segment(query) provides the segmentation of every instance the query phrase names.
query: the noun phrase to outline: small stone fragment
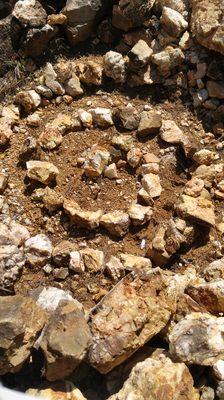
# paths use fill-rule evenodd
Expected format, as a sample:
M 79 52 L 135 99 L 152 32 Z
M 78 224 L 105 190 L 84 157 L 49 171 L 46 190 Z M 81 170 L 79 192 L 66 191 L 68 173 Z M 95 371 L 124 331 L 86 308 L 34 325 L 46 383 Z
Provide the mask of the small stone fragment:
M 114 179 L 118 178 L 118 175 L 116 165 L 114 162 L 113 164 L 111 164 L 105 167 L 104 172 L 104 176 L 108 178 L 109 179 Z
M 41 161 L 29 161 L 27 162 L 26 163 L 27 171 L 27 175 L 30 179 L 41 182 L 42 183 L 46 185 L 48 185 L 51 181 L 55 180 L 56 176 L 60 173 L 57 167 L 53 164 L 49 162 Z
M 160 113 L 159 112 L 151 111 L 144 111 L 141 113 L 141 117 L 140 122 L 138 128 L 138 135 L 142 137 L 159 133 L 160 129 L 162 125 L 162 118 Z
M 71 78 L 66 82 L 65 87 L 65 93 L 70 96 L 74 97 L 82 95 L 84 91 L 83 90 L 81 86 L 81 84 L 79 79 L 74 73 Z
M 85 267 L 88 272 L 93 273 L 98 272 L 103 270 L 104 266 L 104 254 L 102 251 L 89 248 L 80 251 L 83 261 Z
M 108 128 L 113 125 L 112 113 L 110 109 L 97 107 L 99 108 L 91 109 L 88 112 L 92 114 L 93 122 L 95 125 L 103 128 Z
M 8 175 L 7 175 L 4 173 L 0 172 L 0 193 L 1 195 L 4 191 L 7 185 L 8 181 Z
M 182 201 L 176 206 L 176 210 L 178 214 L 179 215 L 183 218 L 185 218 L 191 220 L 200 224 L 202 224 L 210 226 L 215 226 L 215 219 L 214 206 L 210 200 L 199 197 L 195 198 L 187 195 L 182 195 L 180 200 Z
M 76 66 L 77 73 L 81 82 L 82 82 L 88 85 L 92 85 L 99 86 L 102 84 L 102 80 L 103 68 L 100 64 L 96 62 L 91 60 L 87 60 L 85 63 L 79 62 Z
M 50 240 L 46 235 L 42 234 L 37 234 L 39 235 L 34 236 L 27 240 L 26 241 L 24 246 L 24 250 L 26 257 L 27 262 L 32 266 L 43 266 L 50 260 L 52 253 L 53 248 Z
M 110 153 L 105 149 L 99 146 L 96 145 L 87 151 L 86 159 L 83 166 L 85 174 L 90 177 L 93 178 L 100 176 L 102 174 L 110 159 Z
M 127 160 L 129 164 L 132 168 L 135 168 L 139 166 L 141 162 L 142 156 L 143 156 L 142 151 L 138 148 L 132 147 L 128 153 L 127 154 Z
M 153 52 L 152 50 L 145 41 L 140 39 L 130 51 L 129 50 L 128 56 L 130 60 L 131 67 L 137 68 L 141 68 L 145 66 L 148 63 Z
M 22 107 L 26 113 L 30 113 L 36 109 L 37 108 L 38 108 L 41 103 L 41 98 L 39 94 L 34 90 L 31 90 L 27 91 L 22 91 L 16 94 L 14 101 L 15 103 L 16 104 Z
M 66 380 L 66 381 L 57 382 L 52 384 L 47 383 L 43 384 L 37 389 L 28 389 L 26 392 L 28 395 L 40 398 L 51 400 L 56 400 L 60 397 L 60 400 L 87 400 L 82 394 L 80 390 L 77 388 L 70 382 Z
M 151 217 L 152 217 L 153 211 L 151 207 L 149 206 L 143 206 L 139 204 L 133 203 L 130 207 L 128 211 L 131 221 L 134 226 L 141 226 L 150 221 Z
M 91 229 L 95 229 L 99 227 L 100 219 L 103 214 L 103 210 L 93 211 L 86 211 L 82 210 L 80 206 L 75 201 L 65 200 L 63 205 L 64 209 L 64 211 L 68 214 L 70 218 L 72 223 L 78 226 L 85 228 Z
M 164 29 L 169 35 L 174 37 L 178 37 L 188 28 L 188 24 L 187 22 L 179 12 L 174 10 L 171 8 L 167 7 L 163 7 L 162 14 L 160 21 Z
M 147 273 L 152 267 L 151 261 L 147 258 L 139 256 L 136 256 L 131 254 L 121 253 L 119 256 L 121 261 L 123 265 L 123 268 L 127 271 L 136 271 L 134 270 L 140 271 L 144 271 Z
M 125 236 L 128 231 L 130 223 L 129 215 L 126 213 L 122 211 L 115 211 L 113 212 L 107 213 L 102 216 L 100 220 L 100 224 L 109 231 L 109 233 L 116 236 L 121 237 Z
M 69 268 L 70 270 L 75 272 L 76 273 L 81 273 L 85 272 L 85 266 L 82 259 L 81 253 L 78 251 L 72 251 L 70 254 Z
M 160 179 L 159 176 L 152 173 L 151 173 L 144 175 L 141 182 L 143 187 L 150 196 L 152 198 L 158 197 L 160 196 L 162 192 L 162 188 L 160 183 Z
M 119 53 L 112 51 L 110 51 L 105 54 L 104 59 L 104 72 L 106 76 L 111 78 L 115 80 L 115 82 L 120 83 L 124 83 L 126 79 L 126 64 L 124 59 L 122 55 Z
M 84 127 L 89 128 L 91 128 L 93 124 L 93 121 L 92 114 L 82 109 L 79 109 L 78 111 L 78 115 Z
M 112 256 L 108 262 L 106 264 L 106 270 L 107 272 L 114 281 L 116 281 L 122 278 L 125 274 L 125 270 L 123 265 L 119 259 L 118 257 Z

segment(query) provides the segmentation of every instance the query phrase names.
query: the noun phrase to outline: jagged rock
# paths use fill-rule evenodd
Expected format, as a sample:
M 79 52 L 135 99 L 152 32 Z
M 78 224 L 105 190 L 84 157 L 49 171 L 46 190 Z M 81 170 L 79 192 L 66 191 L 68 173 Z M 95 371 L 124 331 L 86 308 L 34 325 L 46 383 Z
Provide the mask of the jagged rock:
M 56 176 L 60 173 L 57 167 L 53 164 L 49 162 L 41 161 L 35 161 L 34 160 L 26 162 L 27 171 L 27 175 L 29 178 L 33 180 L 38 181 L 46 185 L 48 185 L 51 181 L 55 180 Z
M 208 81 L 206 86 L 208 91 L 209 97 L 212 97 L 220 99 L 224 99 L 224 83 L 223 81 L 217 82 L 219 81 Z M 224 30 L 223 33 L 224 35 Z
M 139 113 L 135 107 L 131 104 L 129 103 L 128 105 L 120 108 L 116 110 L 115 115 L 119 122 L 122 127 L 128 130 L 133 130 L 137 129 L 139 124 L 140 118 Z
M 120 83 L 124 83 L 126 80 L 126 63 L 122 55 L 119 53 L 112 51 L 110 51 L 105 54 L 103 68 L 104 66 L 104 72 L 106 76 L 115 80 L 115 82 Z
M 70 375 L 84 358 L 91 343 L 91 335 L 86 321 L 83 314 L 72 301 L 62 301 L 50 318 L 38 343 L 40 348 L 43 353 L 45 360 L 45 375 L 48 381 L 53 381 L 60 380 Z
M 191 143 L 191 141 L 187 135 L 183 133 L 183 132 L 177 125 L 174 121 L 170 120 L 163 120 L 162 125 L 160 132 L 160 135 L 163 140 L 168 143 L 173 144 L 180 144 L 184 151 L 186 156 L 191 157 L 191 155 L 195 152 L 197 144 Z
M 24 57 L 38 57 L 47 47 L 50 41 L 55 37 L 56 37 L 59 32 L 58 26 L 51 26 L 47 24 L 39 28 L 32 28 L 27 31 L 23 29 L 21 31 L 21 26 L 16 19 L 12 19 L 11 28 L 11 36 L 14 47 L 19 49 L 19 54 Z
M 47 23 L 51 26 L 57 25 L 61 25 L 65 24 L 66 20 L 67 22 L 67 18 L 64 14 L 60 13 L 61 14 L 53 14 L 49 15 L 47 19 Z
M 129 215 L 126 213 L 122 211 L 115 211 L 113 212 L 107 213 L 103 215 L 100 219 L 100 224 L 109 231 L 109 233 L 116 236 L 121 237 L 125 236 L 128 231 L 130 223 Z
M 178 323 L 176 325 L 169 336 L 170 345 L 169 350 L 172 356 L 177 360 L 190 364 L 204 365 L 205 366 L 212 365 L 220 359 L 223 359 L 224 351 L 224 341 L 223 337 L 224 327 L 224 318 L 222 317 L 218 318 L 205 313 L 193 313 L 188 315 Z
M 103 210 L 93 211 L 86 211 L 82 210 L 80 206 L 74 201 L 69 200 L 65 200 L 63 205 L 64 209 L 64 210 L 69 216 L 72 223 L 78 226 L 90 229 L 95 229 L 99 227 L 100 219 L 103 214 Z
M 73 253 L 77 249 L 75 244 L 66 240 L 64 240 L 59 243 L 59 244 L 55 246 L 52 253 L 52 257 L 55 264 L 59 266 L 68 266 L 70 261 L 70 255 L 72 251 Z
M 162 192 L 162 188 L 160 183 L 160 179 L 159 176 L 151 173 L 144 175 L 141 182 L 143 187 L 150 196 L 152 198 L 158 197 L 160 196 Z
M 115 27 L 119 29 L 127 31 L 135 27 L 141 26 L 145 21 L 149 19 L 151 10 L 155 1 L 156 0 L 119 0 L 118 6 L 114 6 L 113 11 L 113 18 L 112 22 Z M 135 11 L 138 10 L 138 12 Z
M 111 396 L 108 400 L 125 400 L 129 397 L 137 399 L 145 399 L 156 400 L 165 396 L 167 400 L 181 399 L 183 393 L 186 400 L 199 400 L 199 395 L 198 390 L 194 388 L 194 384 L 193 379 L 187 367 L 184 363 L 175 363 L 163 354 L 161 354 L 145 360 L 136 364 L 132 370 L 130 376 L 125 382 L 121 390 L 116 394 Z
M 0 146 L 3 146 L 9 143 L 11 137 L 13 134 L 13 132 L 11 128 L 11 123 L 7 117 L 1 117 L 0 120 Z
M 210 187 L 211 185 L 211 183 L 213 183 L 215 179 L 218 180 L 223 177 L 224 164 L 222 163 L 218 163 L 220 164 L 213 164 L 208 166 L 206 165 L 200 165 L 194 172 L 194 176 L 204 181 L 206 188 L 207 186 Z
M 9 224 L 8 229 L 9 227 L 10 236 L 12 239 L 12 244 L 14 244 L 19 247 L 23 245 L 25 241 L 29 239 L 30 238 L 30 234 L 27 228 L 24 226 L 15 221 L 11 221 Z
M 89 128 L 91 128 L 93 124 L 92 114 L 87 111 L 83 110 L 84 109 L 79 109 L 78 111 L 78 115 L 84 127 Z
M 162 118 L 160 113 L 159 112 L 151 111 L 143 111 L 141 114 L 140 118 L 140 122 L 138 128 L 138 135 L 142 137 L 153 134 L 159 133 L 160 129 L 162 125 Z
M 4 173 L 0 172 L 0 193 L 2 194 L 4 191 L 7 185 L 8 181 L 8 175 L 7 175 Z
M 15 104 L 17 104 L 23 108 L 26 113 L 29 113 L 33 111 L 37 108 L 38 108 L 41 102 L 41 98 L 38 93 L 34 90 L 31 90 L 27 91 L 22 91 L 17 93 L 14 100 Z
M 186 293 L 194 299 L 199 305 L 204 306 L 207 311 L 213 314 L 218 314 L 224 312 L 224 281 L 220 279 L 213 282 L 195 283 L 191 285 L 186 288 Z
M 75 272 L 76 273 L 81 273 L 85 272 L 85 266 L 82 259 L 81 253 L 78 251 L 72 251 L 70 254 L 69 269 Z
M 149 206 L 143 206 L 139 204 L 133 203 L 130 207 L 128 211 L 131 221 L 134 226 L 141 226 L 150 221 L 151 217 L 152 217 L 153 211 L 151 207 Z
M 0 284 L 4 287 L 11 287 L 18 277 L 21 270 L 25 263 L 25 259 L 24 254 L 22 249 L 18 248 L 18 246 L 14 245 L 1 245 L 0 248 Z
M 136 256 L 131 254 L 121 253 L 119 256 L 121 261 L 123 265 L 123 268 L 127 271 L 136 271 L 136 270 L 148 272 L 152 267 L 151 261 L 147 258 L 139 256 Z
M 210 49 L 224 54 L 224 46 L 223 39 L 224 29 L 223 24 L 219 22 L 222 21 L 224 11 L 223 9 L 223 5 L 221 0 L 217 0 L 210 2 L 207 0 L 192 0 L 191 29 L 192 33 L 196 38 L 200 44 Z
M 47 262 L 51 257 L 53 248 L 50 240 L 46 235 L 42 234 L 37 234 L 39 235 L 34 236 L 27 240 L 26 241 L 24 246 L 24 250 L 26 257 L 27 262 L 31 265 L 34 266 L 42 266 L 46 264 Z
M 105 149 L 99 146 L 95 145 L 90 149 L 88 150 L 86 155 L 86 159 L 83 166 L 85 174 L 90 177 L 93 178 L 100 176 L 103 173 L 104 169 L 109 162 L 110 158 L 110 153 Z
M 57 129 L 53 129 L 50 127 L 46 127 L 43 132 L 39 135 L 38 142 L 42 148 L 43 147 L 45 149 L 52 150 L 58 147 L 62 142 L 62 136 L 59 130 Z
M 28 389 L 26 392 L 28 395 L 40 398 L 45 398 L 49 400 L 58 400 L 59 397 L 60 399 L 61 400 L 86 400 L 86 398 L 82 395 L 81 391 L 77 388 L 70 382 L 66 381 L 61 381 L 63 382 L 57 382 L 53 384 L 46 383 L 41 385 L 38 389 Z
M 67 292 L 61 289 L 55 288 L 57 287 L 53 287 L 49 286 L 51 287 L 40 287 L 36 289 L 31 291 L 29 295 L 36 301 L 37 305 L 50 314 L 54 312 L 57 308 L 60 302 L 62 301 L 66 301 L 73 302 L 76 307 L 81 311 L 83 312 L 83 306 Z
M 117 164 L 113 163 L 105 167 L 104 172 L 104 176 L 108 178 L 109 179 L 114 179 L 118 178 L 118 175 L 116 165 Z
M 41 119 L 38 113 L 34 113 L 30 115 L 27 118 L 27 125 L 31 127 L 39 127 L 41 123 Z
M 127 153 L 127 161 L 132 168 L 135 168 L 139 166 L 141 162 L 142 156 L 143 156 L 142 151 L 138 148 L 133 147 L 133 148 L 129 149 L 131 150 Z
M 182 14 L 187 11 L 187 2 L 184 0 L 155 0 L 155 6 L 154 6 L 157 11 L 158 8 L 158 11 L 162 12 L 164 6 L 165 7 L 169 7 L 174 10 L 177 11 Z
M 0 375 L 3 375 L 7 373 L 15 373 L 21 370 L 23 366 L 28 359 L 32 348 L 36 340 L 39 333 L 42 329 L 45 323 L 45 313 L 33 300 L 19 295 L 11 296 L 1 297 L 0 306 L 0 348 L 1 352 L 0 363 Z
M 84 63 L 80 62 L 76 65 L 76 70 L 80 80 L 84 83 L 88 85 L 91 85 L 100 86 L 102 83 L 103 67 L 98 63 L 94 61 L 90 60 L 89 60 Z
M 48 86 L 42 85 L 37 85 L 35 88 L 36 92 L 40 95 L 48 99 L 51 99 L 53 97 L 53 93 L 52 90 L 47 87 Z
M 127 81 L 128 86 L 132 87 L 136 87 L 145 85 L 149 85 L 162 83 L 163 78 L 161 76 L 156 69 L 155 65 L 150 64 L 138 70 L 132 71 L 131 72 Z
M 122 278 L 125 274 L 125 269 L 118 257 L 112 256 L 108 262 L 106 264 L 106 270 L 109 275 L 112 279 L 116 281 Z
M 145 275 L 144 280 L 137 276 L 130 274 L 121 280 L 103 299 L 95 308 L 90 316 L 89 326 L 93 337 L 93 343 L 90 349 L 88 358 L 90 363 L 102 373 L 107 373 L 125 360 L 154 336 L 163 329 L 176 307 L 175 294 L 175 289 L 171 290 L 172 283 L 170 277 L 158 269 Z
M 162 76 L 166 77 L 170 75 L 172 70 L 176 67 L 182 64 L 185 59 L 185 58 L 184 54 L 180 48 L 174 48 L 170 46 L 167 46 L 165 50 L 152 55 L 151 59 L 153 63 L 157 65 L 158 69 Z
M 113 145 L 126 152 L 128 152 L 131 148 L 133 145 L 133 137 L 130 135 L 121 135 L 119 136 L 114 136 L 112 140 L 112 145 Z
M 204 182 L 203 180 L 196 177 L 194 177 L 189 181 L 187 182 L 185 186 L 184 193 L 189 196 L 196 197 L 200 196 L 202 191 L 204 187 Z
M 71 78 L 66 82 L 65 87 L 65 92 L 66 94 L 71 96 L 74 97 L 82 95 L 84 92 L 81 86 L 80 80 L 79 79 L 77 75 L 73 73 Z
M 104 266 L 104 254 L 102 251 L 89 248 L 82 250 L 80 252 L 85 267 L 88 272 L 93 273 L 98 272 L 103 270 Z
M 171 8 L 167 7 L 163 7 L 162 14 L 160 21 L 164 29 L 170 36 L 174 37 L 178 37 L 188 28 L 188 24 L 187 22 L 179 12 L 174 10 Z
M 129 51 L 128 56 L 130 60 L 129 67 L 134 68 L 141 68 L 145 66 L 148 63 L 153 52 L 152 50 L 144 40 L 139 40 L 131 50 Z
M 45 189 L 40 188 L 35 190 L 32 195 L 32 199 L 36 201 L 42 201 L 44 206 L 49 212 L 53 212 L 57 210 L 63 206 L 64 198 L 58 193 L 54 190 L 48 187 L 44 188 Z
M 213 371 L 216 378 L 220 381 L 224 381 L 224 362 L 223 360 L 219 360 L 214 364 L 213 369 Z
M 106 108 L 102 108 L 98 107 L 99 108 L 91 109 L 88 111 L 92 114 L 93 122 L 95 125 L 103 128 L 108 128 L 113 125 L 112 112 L 110 109 Z
M 39 1 L 35 0 L 22 0 L 24 1 L 18 0 L 20 1 L 17 1 L 12 12 L 13 17 L 14 17 L 25 27 L 38 27 L 45 24 L 47 20 L 47 16 L 46 12 Z
M 205 268 L 203 272 L 203 276 L 209 281 L 212 281 L 216 279 L 224 279 L 224 256 L 222 259 L 216 260 L 211 263 Z
M 194 162 L 195 161 L 200 165 L 210 165 L 219 158 L 219 156 L 216 152 L 208 150 L 209 149 L 202 149 L 198 151 L 193 155 Z
M 185 218 L 193 221 L 203 225 L 211 226 L 215 226 L 215 218 L 214 207 L 213 203 L 209 200 L 202 197 L 198 197 L 196 198 L 186 195 L 182 195 L 180 199 L 180 203 L 176 206 L 176 210 L 178 214 L 179 215 L 183 218 Z
M 12 126 L 18 123 L 20 118 L 20 112 L 18 107 L 13 104 L 9 104 L 8 106 L 4 106 L 1 111 L 0 114 L 1 117 L 3 117 L 7 118 Z

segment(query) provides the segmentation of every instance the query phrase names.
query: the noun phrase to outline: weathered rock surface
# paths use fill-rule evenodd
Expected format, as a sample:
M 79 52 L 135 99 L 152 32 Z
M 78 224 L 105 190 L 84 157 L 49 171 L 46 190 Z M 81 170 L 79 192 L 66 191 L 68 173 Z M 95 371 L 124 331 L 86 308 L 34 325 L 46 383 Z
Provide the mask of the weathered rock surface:
M 120 211 L 115 211 L 113 212 L 104 214 L 100 219 L 100 224 L 109 231 L 110 234 L 120 237 L 123 237 L 128 231 L 130 223 L 129 215 L 127 213 Z
M 220 279 L 213 282 L 196 283 L 187 287 L 186 292 L 189 295 L 200 305 L 204 307 L 209 312 L 213 314 L 219 314 L 224 312 L 224 280 Z
M 40 398 L 51 400 L 83 400 L 87 400 L 86 399 L 82 394 L 80 390 L 74 386 L 71 382 L 67 381 L 61 381 L 63 382 L 50 383 L 52 384 L 47 383 L 43 384 L 37 389 L 28 389 L 26 392 L 28 395 Z
M 106 76 L 111 78 L 115 80 L 115 82 L 120 83 L 124 83 L 126 79 L 126 64 L 124 59 L 120 53 L 112 51 L 110 51 L 105 54 L 104 59 L 104 72 Z
M 209 226 L 214 226 L 215 224 L 215 218 L 214 207 L 213 203 L 209 200 L 202 197 L 197 197 L 197 198 L 186 195 L 182 195 L 180 200 L 182 201 L 176 206 L 177 213 L 182 217 L 196 222 L 200 224 L 203 224 Z
M 165 398 L 168 400 L 181 399 L 184 392 L 184 398 L 187 400 L 199 400 L 199 393 L 194 387 L 193 379 L 188 369 L 184 363 L 173 363 L 169 358 L 162 354 L 154 358 L 147 358 L 145 361 L 137 363 L 132 370 L 130 376 L 125 382 L 121 390 L 116 394 L 111 396 L 108 400 L 125 400 L 129 397 L 137 399 L 146 399 L 155 400 Z
M 47 236 L 43 234 L 40 234 L 33 237 L 32 237 L 25 242 L 24 250 L 27 262 L 31 265 L 34 266 L 42 266 L 46 264 L 47 262 L 51 257 L 53 248 L 50 240 Z
M 31 349 L 35 342 L 39 333 L 43 328 L 45 321 L 45 313 L 33 300 L 19 295 L 3 297 L 1 297 L 0 306 L 0 375 L 3 375 L 9 372 L 14 373 L 20 371 L 25 363 L 29 359 Z
M 102 210 L 94 211 L 85 211 L 81 209 L 81 208 L 76 202 L 68 200 L 65 200 L 64 203 L 63 208 L 64 206 L 64 211 L 68 214 L 70 218 L 72 223 L 78 226 L 85 227 L 83 228 L 96 229 L 99 225 L 101 216 L 103 215 L 103 211 Z
M 27 169 L 27 175 L 30 179 L 38 181 L 46 185 L 53 181 L 59 173 L 59 171 L 57 167 L 53 164 L 49 162 L 41 161 L 35 161 L 31 160 L 33 161 L 29 161 L 26 163 Z
M 48 381 L 54 381 L 62 379 L 68 376 L 84 358 L 91 343 L 91 335 L 86 321 L 83 314 L 73 302 L 62 301 L 50 318 L 38 343 L 39 346 L 44 355 L 45 361 L 45 375 Z
M 137 276 L 129 275 L 119 282 L 112 290 L 96 307 L 92 313 L 89 324 L 93 337 L 93 343 L 89 353 L 89 362 L 102 373 L 106 373 L 129 357 L 140 347 L 146 342 L 164 328 L 175 309 L 176 305 L 174 286 L 171 290 L 172 285 L 171 278 L 157 269 L 150 273 L 142 280 Z
M 159 133 L 159 131 L 162 125 L 162 121 L 161 114 L 158 112 L 152 111 L 146 112 L 148 111 L 144 111 L 141 113 L 141 117 L 140 122 L 138 128 L 138 132 L 139 136 L 143 137 L 148 135 L 153 134 Z

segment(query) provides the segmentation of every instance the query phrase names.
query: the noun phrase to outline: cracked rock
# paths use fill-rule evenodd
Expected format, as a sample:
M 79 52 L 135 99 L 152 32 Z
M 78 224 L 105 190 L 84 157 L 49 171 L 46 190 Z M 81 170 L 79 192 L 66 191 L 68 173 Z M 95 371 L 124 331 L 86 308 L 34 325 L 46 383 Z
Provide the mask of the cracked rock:
M 129 229 L 130 222 L 129 215 L 126 213 L 122 211 L 115 211 L 113 212 L 107 213 L 103 215 L 100 219 L 100 224 L 109 231 L 109 233 L 116 236 L 121 237 L 125 236 Z
M 51 257 L 53 248 L 50 240 L 46 235 L 42 234 L 38 234 L 38 235 L 32 237 L 26 241 L 24 246 L 24 250 L 26 257 L 27 262 L 32 266 L 44 266 Z
M 27 175 L 29 178 L 33 180 L 38 181 L 46 185 L 47 185 L 52 181 L 54 181 L 59 172 L 58 168 L 53 164 L 49 162 L 41 161 L 37 161 L 31 160 L 33 161 L 29 161 L 26 163 L 27 171 Z
M 70 219 L 73 224 L 84 228 L 91 229 L 95 229 L 99 227 L 100 220 L 103 214 L 103 210 L 93 211 L 86 211 L 82 210 L 80 206 L 75 201 L 65 200 L 63 205 L 64 209 L 65 212 L 69 215 Z

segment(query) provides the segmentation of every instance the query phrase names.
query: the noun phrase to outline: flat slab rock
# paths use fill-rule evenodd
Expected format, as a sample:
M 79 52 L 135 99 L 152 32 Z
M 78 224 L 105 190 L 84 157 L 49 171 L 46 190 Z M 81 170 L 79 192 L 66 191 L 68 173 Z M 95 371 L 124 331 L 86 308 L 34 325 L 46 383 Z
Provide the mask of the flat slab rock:
M 89 363 L 102 373 L 105 374 L 124 361 L 148 341 L 165 327 L 176 307 L 176 293 L 174 284 L 171 276 L 162 272 L 158 267 L 144 276 L 144 280 L 137 275 L 131 274 L 122 279 L 100 303 L 94 308 L 90 317 L 89 325 L 93 338 L 93 343 L 90 349 L 88 357 Z
M 187 195 L 182 195 L 181 198 L 181 202 L 177 205 L 176 209 L 178 214 L 179 215 L 184 218 L 191 220 L 193 220 L 203 225 L 211 226 L 215 226 L 215 217 L 214 206 L 212 202 L 211 201 L 204 198 L 200 197 L 195 198 Z

